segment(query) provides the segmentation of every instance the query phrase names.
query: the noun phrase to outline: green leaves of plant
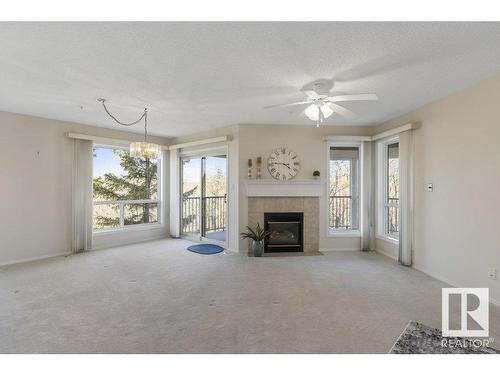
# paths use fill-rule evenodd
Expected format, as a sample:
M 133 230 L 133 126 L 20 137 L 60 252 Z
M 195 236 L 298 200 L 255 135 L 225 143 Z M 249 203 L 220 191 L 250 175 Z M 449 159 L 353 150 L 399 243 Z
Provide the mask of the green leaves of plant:
M 244 232 L 240 233 L 241 238 L 244 239 L 248 238 L 258 242 L 262 241 L 266 239 L 271 235 L 271 231 L 266 231 L 262 228 L 261 228 L 259 223 L 258 222 L 254 229 L 253 229 L 249 226 L 247 226 L 247 232 Z

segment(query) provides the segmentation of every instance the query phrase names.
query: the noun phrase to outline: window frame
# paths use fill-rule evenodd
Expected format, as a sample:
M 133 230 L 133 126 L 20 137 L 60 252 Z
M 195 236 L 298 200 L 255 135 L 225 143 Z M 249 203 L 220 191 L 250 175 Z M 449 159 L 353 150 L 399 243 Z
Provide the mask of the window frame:
M 112 228 L 94 229 L 92 224 L 92 233 L 95 236 L 116 232 L 124 232 L 146 230 L 163 227 L 164 225 L 162 205 L 163 183 L 163 152 L 162 150 L 160 156 L 157 160 L 157 199 L 126 200 L 104 201 L 103 200 L 95 201 L 93 197 L 93 189 L 92 192 L 92 216 L 93 218 L 94 206 L 98 205 L 110 204 L 119 206 L 119 226 Z M 143 203 L 152 203 L 157 204 L 157 214 L 158 222 L 129 225 L 124 225 L 124 206 L 128 204 L 140 204 Z M 103 148 L 113 150 L 117 150 L 130 151 L 129 147 L 123 146 L 100 144 L 94 144 L 92 148 Z M 94 165 L 92 162 L 92 169 Z
M 388 215 L 387 210 L 391 207 L 395 207 L 400 208 L 400 203 L 396 204 L 388 203 L 388 147 L 396 143 L 400 144 L 399 135 L 379 142 L 377 147 L 378 159 L 377 178 L 378 176 L 377 188 L 378 192 L 377 217 L 377 238 L 396 244 L 399 244 L 399 235 L 396 237 L 389 234 L 387 230 L 388 226 Z
M 326 144 L 326 173 L 327 178 L 326 185 L 325 203 L 326 211 L 326 231 L 327 237 L 362 237 L 363 218 L 362 214 L 363 198 L 363 172 L 364 168 L 363 159 L 364 159 L 363 155 L 364 151 L 362 145 L 362 141 L 342 141 L 327 141 Z M 330 192 L 329 194 L 331 176 L 330 171 L 330 151 L 331 147 L 356 147 L 359 151 L 358 169 L 357 173 L 358 193 L 358 205 L 357 209 L 358 219 L 358 229 L 332 229 L 330 226 Z M 352 183 L 351 186 L 351 197 L 353 197 L 352 190 Z M 351 218 L 352 216 L 352 209 L 351 211 Z

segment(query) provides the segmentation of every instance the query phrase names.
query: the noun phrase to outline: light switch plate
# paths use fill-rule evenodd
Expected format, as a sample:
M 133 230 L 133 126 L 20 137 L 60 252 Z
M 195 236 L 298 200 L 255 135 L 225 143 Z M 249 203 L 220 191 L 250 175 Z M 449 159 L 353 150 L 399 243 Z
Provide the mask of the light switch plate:
M 431 183 L 427 183 L 426 188 L 427 192 L 433 192 L 433 184 Z

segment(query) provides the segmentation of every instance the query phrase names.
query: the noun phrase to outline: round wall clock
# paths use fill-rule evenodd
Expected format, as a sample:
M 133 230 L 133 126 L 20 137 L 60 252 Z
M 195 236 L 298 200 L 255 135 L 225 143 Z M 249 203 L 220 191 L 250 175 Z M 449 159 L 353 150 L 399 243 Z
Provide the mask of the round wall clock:
M 300 161 L 297 154 L 293 151 L 284 147 L 280 147 L 282 148 L 278 148 L 271 153 L 268 159 L 268 169 L 272 177 L 278 180 L 288 180 L 292 179 L 296 176 L 299 171 L 300 167 Z

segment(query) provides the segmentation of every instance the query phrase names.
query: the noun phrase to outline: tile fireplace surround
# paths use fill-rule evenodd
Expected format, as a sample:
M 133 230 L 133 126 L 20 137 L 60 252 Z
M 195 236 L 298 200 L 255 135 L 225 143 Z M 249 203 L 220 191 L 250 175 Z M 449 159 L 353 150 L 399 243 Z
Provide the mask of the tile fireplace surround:
M 305 197 L 260 197 L 248 197 L 248 226 L 255 226 L 258 222 L 263 228 L 264 224 L 264 212 L 304 212 L 304 253 L 315 253 L 319 251 L 319 197 L 313 197 L 309 196 Z

